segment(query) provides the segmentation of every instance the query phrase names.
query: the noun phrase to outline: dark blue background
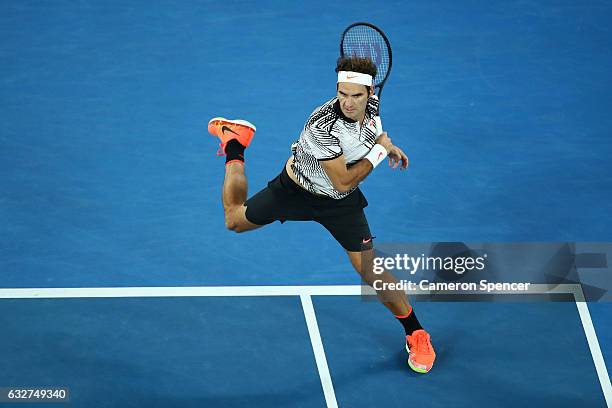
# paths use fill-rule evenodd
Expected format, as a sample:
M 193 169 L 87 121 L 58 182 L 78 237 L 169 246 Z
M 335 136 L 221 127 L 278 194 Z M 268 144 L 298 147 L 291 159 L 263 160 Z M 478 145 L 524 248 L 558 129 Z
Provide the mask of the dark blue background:
M 367 2 L 358 0 L 350 3 L 317 2 L 285 4 L 274 1 L 246 2 L 67 2 L 5 1 L 0 4 L 0 285 L 4 287 L 143 286 L 359 283 L 342 250 L 317 224 L 275 224 L 253 233 L 238 236 L 225 230 L 220 199 L 224 160 L 215 157 L 216 141 L 205 132 L 208 119 L 216 115 L 248 119 L 259 128 L 246 157 L 251 194 L 263 187 L 281 168 L 309 112 L 336 92 L 334 67 L 341 30 L 353 21 L 368 20 L 384 28 L 394 48 L 393 70 L 382 99 L 383 123 L 393 139 L 411 158 L 410 171 L 401 173 L 379 167 L 361 186 L 370 203 L 366 213 L 378 242 L 467 241 L 611 241 L 612 214 L 612 114 L 612 37 L 608 23 L 612 17 L 612 5 L 604 1 L 501 1 Z M 609 361 L 612 337 L 607 321 L 612 313 L 608 304 L 590 305 L 603 350 Z

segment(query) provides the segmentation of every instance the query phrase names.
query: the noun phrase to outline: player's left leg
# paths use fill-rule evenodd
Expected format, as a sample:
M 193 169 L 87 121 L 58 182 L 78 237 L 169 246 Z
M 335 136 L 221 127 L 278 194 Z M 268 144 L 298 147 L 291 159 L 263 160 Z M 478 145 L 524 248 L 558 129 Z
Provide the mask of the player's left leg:
M 222 191 L 222 202 L 224 210 L 226 227 L 230 230 L 236 232 L 243 232 L 255 229 L 261 226 L 250 222 L 246 217 L 246 208 L 245 204 L 247 197 L 248 185 L 244 167 L 244 151 L 249 145 L 254 135 L 256 129 L 254 125 L 247 121 L 241 120 L 230 120 L 219 117 L 209 120 L 208 130 L 211 134 L 219 138 L 221 142 L 218 154 L 226 156 L 225 176 Z
M 255 224 L 248 220 L 246 216 L 246 212 L 247 208 L 245 204 L 247 197 L 248 186 L 243 163 L 235 162 L 226 164 L 225 174 L 222 192 L 222 202 L 224 210 L 226 227 L 230 230 L 239 233 L 249 231 L 261 227 L 262 225 Z

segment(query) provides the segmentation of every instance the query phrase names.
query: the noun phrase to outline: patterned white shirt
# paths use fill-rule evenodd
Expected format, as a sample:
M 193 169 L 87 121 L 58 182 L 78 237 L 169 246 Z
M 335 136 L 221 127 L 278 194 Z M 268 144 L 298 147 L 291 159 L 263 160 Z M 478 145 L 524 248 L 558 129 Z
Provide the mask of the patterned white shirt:
M 307 190 L 315 194 L 327 196 L 336 199 L 341 199 L 349 195 L 356 187 L 349 191 L 344 193 L 337 191 L 321 165 L 320 161 L 331 160 L 343 155 L 348 166 L 362 159 L 371 149 L 375 143 L 377 133 L 376 124 L 374 119 L 379 103 L 375 95 L 368 98 L 365 116 L 362 127 L 358 122 L 347 118 L 342 112 L 336 97 L 315 109 L 306 122 L 298 140 L 292 144 L 291 148 L 294 158 L 292 169 L 301 185 Z

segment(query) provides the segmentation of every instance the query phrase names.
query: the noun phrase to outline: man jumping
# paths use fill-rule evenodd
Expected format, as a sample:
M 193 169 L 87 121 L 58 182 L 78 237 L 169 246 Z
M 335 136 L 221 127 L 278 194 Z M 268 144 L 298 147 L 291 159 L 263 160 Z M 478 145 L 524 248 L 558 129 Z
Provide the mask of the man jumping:
M 248 121 L 227 119 L 219 117 L 211 119 L 207 130 L 221 140 L 221 150 L 226 157 L 226 166 L 222 196 L 226 228 L 239 233 L 255 229 L 275 221 L 315 221 L 325 227 L 346 251 L 352 264 L 363 280 L 371 286 L 375 280 L 395 283 L 395 278 L 388 272 L 373 274 L 374 249 L 369 226 L 363 209 L 368 203 L 358 186 L 374 168 L 388 157 L 389 165 L 395 170 L 398 166 L 403 170 L 408 167 L 408 158 L 400 148 L 394 145 L 385 131 L 377 137 L 377 123 L 375 119 L 378 103 L 371 83 L 378 70 L 371 59 L 352 56 L 339 58 L 336 68 L 338 76 L 336 96 L 316 109 L 307 120 L 299 138 L 291 147 L 292 154 L 280 174 L 268 183 L 267 187 L 247 200 L 247 181 L 244 168 L 244 153 L 257 129 Z M 429 334 L 422 328 L 404 292 L 397 290 L 380 290 L 377 294 L 382 303 L 389 309 L 404 327 L 406 335 L 406 348 L 409 354 L 408 363 L 415 372 L 428 373 L 436 357 Z

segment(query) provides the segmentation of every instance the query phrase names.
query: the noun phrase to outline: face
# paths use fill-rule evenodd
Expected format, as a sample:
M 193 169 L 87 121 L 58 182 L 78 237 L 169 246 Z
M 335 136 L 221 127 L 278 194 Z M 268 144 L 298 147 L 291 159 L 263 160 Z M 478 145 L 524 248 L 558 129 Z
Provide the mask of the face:
M 352 120 L 361 121 L 364 117 L 369 95 L 366 86 L 358 84 L 345 82 L 339 82 L 338 84 L 337 95 L 341 109 L 344 115 Z

